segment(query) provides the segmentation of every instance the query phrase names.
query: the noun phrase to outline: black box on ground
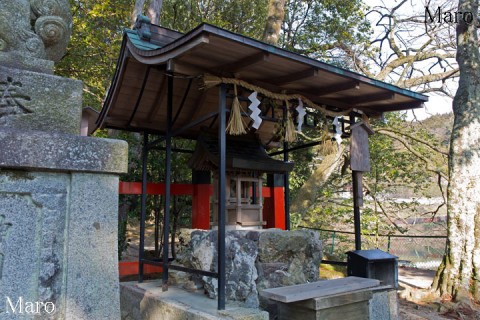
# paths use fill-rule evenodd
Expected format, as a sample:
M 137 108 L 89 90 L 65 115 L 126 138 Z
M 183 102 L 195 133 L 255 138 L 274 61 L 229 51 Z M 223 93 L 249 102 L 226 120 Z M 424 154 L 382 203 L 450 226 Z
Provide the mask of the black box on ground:
M 390 285 L 395 288 L 398 288 L 398 257 L 377 249 L 371 250 L 356 250 L 347 252 L 347 275 L 375 279 L 381 280 L 381 285 Z

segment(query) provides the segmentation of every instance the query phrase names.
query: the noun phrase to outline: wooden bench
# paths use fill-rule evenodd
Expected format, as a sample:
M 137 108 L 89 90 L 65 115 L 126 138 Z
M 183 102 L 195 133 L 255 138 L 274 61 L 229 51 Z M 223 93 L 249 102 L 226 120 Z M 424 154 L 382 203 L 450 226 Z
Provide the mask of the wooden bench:
M 368 303 L 372 296 L 372 289 L 379 287 L 381 281 L 374 279 L 369 279 L 357 277 L 349 277 L 340 279 L 326 280 L 304 284 L 262 290 L 260 293 L 263 297 L 276 301 L 278 317 L 279 320 L 293 320 L 298 319 L 302 320 L 317 319 L 328 320 L 332 319 L 350 320 L 369 319 L 369 308 Z

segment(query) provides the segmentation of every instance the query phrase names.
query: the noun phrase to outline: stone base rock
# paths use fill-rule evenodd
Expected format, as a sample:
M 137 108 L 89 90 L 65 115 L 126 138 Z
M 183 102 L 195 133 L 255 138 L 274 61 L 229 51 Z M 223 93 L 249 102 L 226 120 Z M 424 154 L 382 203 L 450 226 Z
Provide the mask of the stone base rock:
M 256 309 L 246 308 L 239 306 L 234 303 L 230 303 L 226 306 L 226 310 L 217 310 L 217 301 L 208 298 L 201 292 L 187 292 L 176 287 L 169 287 L 168 291 L 163 292 L 161 287 L 157 281 L 149 282 L 142 283 L 132 282 L 127 282 L 121 283 L 121 320 L 176 320 L 180 319 L 197 320 L 266 320 L 270 318 L 267 312 Z
M 373 296 L 369 303 L 369 312 L 371 320 L 399 320 L 399 312 L 397 290 L 396 290 L 387 286 L 373 291 Z
M 232 230 L 226 232 L 226 298 L 231 301 L 238 301 L 249 307 L 255 308 L 262 304 L 263 309 L 268 309 L 267 301 L 259 300 L 258 290 L 315 281 L 319 279 L 319 268 L 322 256 L 322 245 L 317 232 L 308 230 L 284 231 L 277 229 L 267 229 L 265 230 Z M 183 229 L 178 237 L 181 244 L 177 254 L 177 263 L 187 267 L 209 271 L 217 272 L 217 231 L 193 230 L 187 230 Z M 204 289 L 211 298 L 216 298 L 218 287 L 217 279 L 205 276 L 201 278 Z

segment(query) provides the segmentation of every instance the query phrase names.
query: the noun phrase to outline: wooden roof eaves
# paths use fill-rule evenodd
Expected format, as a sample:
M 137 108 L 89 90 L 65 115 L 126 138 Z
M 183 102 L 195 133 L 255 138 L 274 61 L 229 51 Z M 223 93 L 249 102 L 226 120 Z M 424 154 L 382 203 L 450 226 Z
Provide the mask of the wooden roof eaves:
M 344 69 L 283 49 L 273 46 L 257 40 L 228 31 L 206 23 L 203 23 L 185 35 L 160 49 L 146 51 L 135 48 L 135 56 L 149 57 L 144 63 L 152 64 L 153 63 L 162 63 L 169 59 L 162 57 L 156 57 L 162 55 L 200 36 L 205 32 L 207 37 L 202 43 L 208 43 L 208 34 L 212 34 L 221 37 L 252 47 L 265 52 L 306 64 L 307 66 L 327 71 L 346 78 L 351 79 L 400 94 L 421 101 L 428 101 L 428 96 L 405 89 L 389 84 L 379 80 L 373 79 L 357 73 Z M 173 52 L 168 54 L 170 59 L 176 56 Z M 181 51 L 186 51 L 196 45 L 190 46 Z
M 112 100 L 118 91 L 119 83 L 119 78 L 123 76 L 126 66 L 125 62 L 128 56 L 128 52 L 125 50 L 126 46 L 126 40 L 128 37 L 124 32 L 120 53 L 112 80 L 111 85 L 109 88 L 105 99 L 100 113 L 98 118 L 95 124 L 96 126 L 95 130 L 102 128 L 107 114 L 112 104 Z M 107 108 L 104 107 L 107 106 Z
M 96 124 L 96 128 L 103 127 L 106 120 L 106 117 L 115 101 L 127 63 L 126 62 L 129 57 L 132 57 L 139 62 L 148 65 L 157 65 L 168 64 L 169 61 L 190 50 L 203 44 L 208 44 L 212 35 L 225 38 L 246 45 L 250 46 L 259 50 L 259 54 L 264 60 L 268 60 L 268 55 L 272 54 L 306 64 L 306 67 L 330 72 L 343 77 L 348 81 L 356 84 L 364 83 L 406 96 L 417 101 L 410 102 L 388 106 L 388 111 L 401 110 L 408 108 L 416 108 L 421 107 L 422 103 L 428 100 L 427 96 L 404 89 L 343 69 L 279 48 L 275 47 L 259 41 L 230 32 L 208 24 L 202 24 L 195 29 L 185 35 L 158 49 L 145 51 L 138 48 L 130 41 L 125 31 L 123 38 L 122 45 L 115 72 L 112 80 L 112 84 L 107 93 L 104 105 L 98 118 Z M 347 102 L 322 98 L 325 93 L 320 92 L 320 96 L 313 94 L 309 95 L 313 99 L 321 103 L 327 104 L 342 109 L 349 108 L 354 106 Z M 372 107 L 372 113 L 379 113 L 379 111 Z
M 424 107 L 424 102 L 419 101 L 415 101 L 415 102 L 404 103 L 400 103 L 393 105 L 389 105 L 387 106 L 388 110 L 385 110 L 385 112 L 389 112 L 400 111 L 408 109 L 416 109 Z M 373 108 L 370 108 L 365 106 L 361 106 L 361 109 L 365 112 L 369 113 L 373 115 L 377 114 L 378 115 L 382 113 L 380 112 L 379 112 Z
M 192 39 L 187 43 L 185 37 L 183 37 L 162 48 L 157 50 L 153 50 L 145 51 L 140 49 L 133 43 L 127 38 L 127 47 L 134 58 L 138 61 L 145 64 L 150 65 L 155 65 L 164 64 L 171 60 L 188 51 L 193 48 L 203 44 L 209 43 L 209 39 L 208 35 L 201 35 Z M 178 41 L 181 44 L 177 44 Z M 182 46 L 185 42 L 186 44 Z

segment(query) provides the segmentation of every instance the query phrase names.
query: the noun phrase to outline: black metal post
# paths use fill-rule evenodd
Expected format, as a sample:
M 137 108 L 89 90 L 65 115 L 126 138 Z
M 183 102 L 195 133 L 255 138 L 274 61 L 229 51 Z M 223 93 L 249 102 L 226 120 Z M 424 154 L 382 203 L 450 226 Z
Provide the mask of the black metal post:
M 354 218 L 354 222 L 355 244 L 355 250 L 361 250 L 361 228 L 360 207 L 359 196 L 362 192 L 361 188 L 362 188 L 361 184 L 362 174 L 361 172 L 352 170 L 352 182 L 353 188 Z M 350 127 L 355 123 L 355 116 L 352 114 L 350 114 Z
M 225 261 L 225 220 L 226 198 L 226 132 L 226 85 L 221 83 L 219 94 L 219 127 L 218 132 L 219 150 L 218 187 L 218 310 L 225 310 L 225 305 L 226 278 Z
M 147 180 L 148 176 L 147 169 L 148 145 L 148 133 L 144 132 L 143 135 L 142 161 L 142 183 L 141 206 L 141 210 L 140 233 L 139 258 L 139 282 L 143 282 L 144 269 L 144 265 L 143 261 L 144 257 L 145 231 L 146 209 L 146 204 Z
M 167 75 L 167 108 L 166 131 L 166 145 L 165 168 L 165 192 L 164 215 L 164 221 L 163 225 L 164 231 L 163 250 L 162 281 L 163 279 L 162 287 L 162 291 L 168 291 L 168 272 L 169 250 L 170 221 L 171 181 L 171 150 L 172 128 L 173 93 L 173 78 L 171 75 Z
M 290 212 L 289 185 L 289 172 L 284 173 L 284 191 L 285 201 L 284 199 L 285 205 L 285 220 L 286 230 L 290 230 L 291 229 L 290 216 Z M 284 162 L 288 162 L 289 160 L 288 143 L 284 142 L 283 148 L 287 151 L 284 152 Z
M 284 173 L 284 194 L 285 216 L 285 224 L 286 230 L 290 230 L 291 229 L 290 216 L 290 209 L 289 188 L 289 172 Z M 283 145 L 283 150 L 284 162 L 289 162 L 288 142 L 284 142 Z M 283 110 L 283 120 L 285 124 L 287 120 L 288 119 L 287 114 L 289 112 L 287 109 L 287 105 Z

